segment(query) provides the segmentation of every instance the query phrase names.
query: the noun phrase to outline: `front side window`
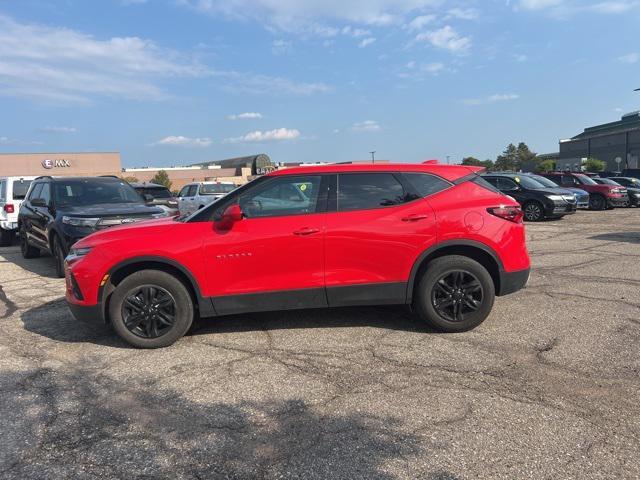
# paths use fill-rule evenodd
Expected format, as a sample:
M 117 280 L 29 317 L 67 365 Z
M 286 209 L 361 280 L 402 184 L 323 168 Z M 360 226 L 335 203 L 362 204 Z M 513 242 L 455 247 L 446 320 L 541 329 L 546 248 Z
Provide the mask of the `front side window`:
M 13 183 L 13 200 L 20 200 L 24 199 L 31 184 L 31 180 L 15 180 Z M 4 198 L 4 195 L 0 194 L 0 198 Z
M 55 204 L 61 206 L 80 206 L 100 204 L 121 203 L 141 203 L 140 195 L 128 183 L 121 181 L 98 181 L 83 179 L 57 182 L 53 184 L 53 196 Z
M 249 218 L 295 215 L 315 213 L 317 208 L 321 176 L 288 176 L 284 175 L 260 185 L 239 197 L 239 204 L 245 216 Z
M 184 186 L 180 191 L 178 195 L 180 197 L 186 197 L 189 190 L 189 186 Z
M 39 198 L 43 199 L 47 205 L 50 205 L 51 196 L 50 193 L 50 184 L 48 183 L 44 183 L 42 187 L 42 189 L 40 193 Z
M 408 192 L 394 175 L 390 173 L 360 173 L 356 174 L 342 174 L 338 176 L 338 193 L 337 197 L 338 211 L 342 212 L 347 211 L 374 209 L 383 207 L 400 205 L 416 199 L 414 195 Z
M 197 185 L 192 185 L 190 186 L 189 187 L 188 192 L 186 196 L 191 197 L 192 197 L 196 196 L 198 187 Z
M 29 200 L 40 198 L 40 194 L 42 189 L 42 183 L 38 183 L 36 184 L 35 184 L 32 190 L 29 195 Z
M 440 178 L 433 175 L 420 173 L 405 173 L 404 175 L 421 197 L 425 197 L 441 191 L 451 186 L 451 184 Z

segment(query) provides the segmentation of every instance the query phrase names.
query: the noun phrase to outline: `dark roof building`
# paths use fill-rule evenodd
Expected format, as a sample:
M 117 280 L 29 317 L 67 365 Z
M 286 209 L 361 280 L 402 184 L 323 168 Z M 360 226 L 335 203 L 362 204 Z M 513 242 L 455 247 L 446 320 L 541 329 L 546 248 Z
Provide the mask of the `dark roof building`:
M 203 162 L 190 165 L 191 166 L 207 167 L 217 165 L 224 169 L 234 168 L 237 170 L 243 168 L 252 168 L 252 175 L 261 175 L 269 172 L 275 169 L 276 165 L 271 160 L 269 156 L 265 154 L 256 154 L 258 155 L 247 156 L 215 161 Z
M 608 123 L 587 128 L 581 133 L 569 139 L 560 141 L 560 152 L 556 167 L 561 170 L 569 170 L 580 171 L 584 162 L 589 157 L 603 160 L 606 164 L 605 170 L 615 172 L 630 169 L 640 168 L 639 160 L 640 156 L 640 112 L 633 112 L 623 116 L 619 121 Z

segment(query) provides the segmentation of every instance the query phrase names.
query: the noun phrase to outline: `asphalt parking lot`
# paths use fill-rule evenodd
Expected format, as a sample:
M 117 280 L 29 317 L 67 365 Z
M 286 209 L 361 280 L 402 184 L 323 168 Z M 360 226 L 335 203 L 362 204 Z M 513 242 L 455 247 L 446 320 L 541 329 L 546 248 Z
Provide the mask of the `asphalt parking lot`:
M 281 478 L 320 479 L 613 478 L 640 478 L 640 210 L 619 209 L 609 212 L 582 212 L 562 220 L 527 225 L 533 272 L 527 290 L 497 300 L 492 316 L 477 330 L 462 334 L 440 334 L 427 330 L 402 308 L 347 309 L 246 315 L 205 321 L 172 348 L 147 352 L 128 348 L 106 329 L 94 329 L 73 320 L 63 300 L 64 281 L 55 278 L 52 258 L 22 260 L 18 247 L 0 248 L 0 478 Z

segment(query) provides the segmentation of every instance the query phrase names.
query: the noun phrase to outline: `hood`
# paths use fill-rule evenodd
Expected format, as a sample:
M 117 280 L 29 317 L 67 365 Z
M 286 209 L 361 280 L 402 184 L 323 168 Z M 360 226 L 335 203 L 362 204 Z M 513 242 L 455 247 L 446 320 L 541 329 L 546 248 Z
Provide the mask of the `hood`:
M 148 206 L 143 203 L 115 203 L 113 204 L 104 204 L 84 206 L 60 207 L 58 210 L 65 215 L 77 217 L 107 217 L 130 216 L 140 216 L 164 213 L 162 209 L 152 206 Z
M 559 195 L 574 195 L 574 192 L 573 192 L 568 189 L 561 187 L 548 187 L 546 188 L 537 190 L 538 192 Z
M 167 239 L 172 230 L 180 225 L 175 219 L 177 217 L 165 217 L 163 218 L 139 221 L 135 223 L 115 226 L 102 230 L 97 231 L 78 241 L 75 245 L 79 247 L 95 246 L 117 240 L 148 235 L 167 235 Z
M 564 189 L 576 194 L 581 195 L 588 195 L 588 192 L 584 190 L 578 188 L 562 187 Z

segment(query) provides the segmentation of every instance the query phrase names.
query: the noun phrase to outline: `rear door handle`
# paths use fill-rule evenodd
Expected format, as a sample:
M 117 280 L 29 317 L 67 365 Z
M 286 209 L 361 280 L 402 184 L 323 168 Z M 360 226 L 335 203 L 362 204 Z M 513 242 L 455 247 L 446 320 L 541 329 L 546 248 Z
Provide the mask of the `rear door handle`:
M 305 228 L 300 229 L 293 232 L 295 234 L 293 235 L 304 236 L 314 234 L 319 232 L 321 230 L 314 228 L 305 227 Z
M 407 222 L 414 222 L 427 219 L 430 217 L 428 215 L 420 214 L 413 214 L 402 218 L 402 221 Z

